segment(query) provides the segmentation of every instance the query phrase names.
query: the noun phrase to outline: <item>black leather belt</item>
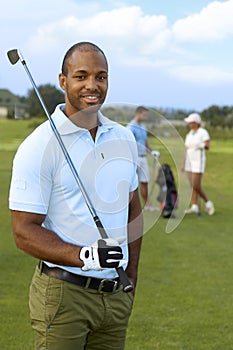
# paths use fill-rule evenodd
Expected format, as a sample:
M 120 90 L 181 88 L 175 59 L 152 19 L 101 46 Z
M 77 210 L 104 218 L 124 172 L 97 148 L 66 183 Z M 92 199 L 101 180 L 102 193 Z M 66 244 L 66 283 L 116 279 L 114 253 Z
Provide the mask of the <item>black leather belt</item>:
M 113 292 L 119 289 L 120 285 L 120 283 L 119 278 L 113 279 L 101 279 L 90 277 L 83 276 L 72 273 L 57 267 L 52 268 L 47 266 L 44 262 L 40 262 L 39 264 L 39 268 L 41 272 L 51 277 L 71 283 L 78 285 L 85 288 L 95 289 L 99 292 Z

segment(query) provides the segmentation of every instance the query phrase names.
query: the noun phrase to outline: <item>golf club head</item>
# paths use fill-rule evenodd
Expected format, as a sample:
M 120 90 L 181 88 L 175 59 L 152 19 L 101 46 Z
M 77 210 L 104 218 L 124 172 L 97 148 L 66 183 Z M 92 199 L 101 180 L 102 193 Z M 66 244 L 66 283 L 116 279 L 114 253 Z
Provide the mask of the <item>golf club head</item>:
M 9 50 L 7 53 L 8 58 L 12 65 L 16 64 L 20 58 L 20 56 L 17 49 L 11 49 L 13 50 Z

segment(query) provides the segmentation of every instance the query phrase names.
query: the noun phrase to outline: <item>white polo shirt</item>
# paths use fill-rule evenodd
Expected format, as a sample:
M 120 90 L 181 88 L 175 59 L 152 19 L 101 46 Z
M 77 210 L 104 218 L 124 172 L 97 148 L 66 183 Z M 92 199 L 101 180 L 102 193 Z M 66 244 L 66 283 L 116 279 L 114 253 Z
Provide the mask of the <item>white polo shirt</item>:
M 49 121 L 46 121 L 24 140 L 17 151 L 13 164 L 13 171 L 10 192 L 10 209 L 14 210 L 37 213 L 46 215 L 43 226 L 57 234 L 63 240 L 81 246 L 88 246 L 101 238 L 76 182 L 66 161 L 57 140 L 52 131 Z M 131 132 L 124 127 L 106 118 L 99 112 L 99 124 L 95 141 L 94 142 L 88 130 L 79 128 L 68 119 L 63 112 L 64 105 L 58 105 L 52 117 L 96 212 L 104 226 L 109 237 L 114 238 L 125 236 L 126 240 L 122 245 L 125 260 L 128 260 L 127 237 L 127 232 L 129 193 L 135 190 L 139 184 L 136 172 L 137 166 L 137 148 L 135 140 Z M 62 268 L 74 273 L 101 278 L 112 278 L 116 276 L 115 269 L 108 269 L 101 271 L 90 271 L 84 272 L 79 268 L 62 266 Z M 48 266 L 58 266 L 49 263 Z

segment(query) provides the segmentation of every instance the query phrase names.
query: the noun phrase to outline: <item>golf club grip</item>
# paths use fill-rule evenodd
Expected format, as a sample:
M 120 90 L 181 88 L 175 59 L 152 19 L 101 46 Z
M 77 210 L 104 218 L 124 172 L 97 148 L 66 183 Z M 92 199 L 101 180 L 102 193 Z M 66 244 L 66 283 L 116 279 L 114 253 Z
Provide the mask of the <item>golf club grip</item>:
M 126 292 L 129 292 L 133 290 L 133 287 L 130 281 L 129 280 L 127 275 L 123 267 L 119 267 L 115 269 L 123 286 L 123 290 Z M 93 218 L 98 229 L 101 237 L 104 239 L 108 238 L 107 234 L 98 216 L 97 215 Z
M 133 286 L 129 280 L 129 279 L 124 269 L 122 268 L 124 267 L 117 267 L 116 270 L 118 274 L 121 284 L 122 282 L 124 292 L 128 292 L 127 293 L 132 291 L 133 290 Z

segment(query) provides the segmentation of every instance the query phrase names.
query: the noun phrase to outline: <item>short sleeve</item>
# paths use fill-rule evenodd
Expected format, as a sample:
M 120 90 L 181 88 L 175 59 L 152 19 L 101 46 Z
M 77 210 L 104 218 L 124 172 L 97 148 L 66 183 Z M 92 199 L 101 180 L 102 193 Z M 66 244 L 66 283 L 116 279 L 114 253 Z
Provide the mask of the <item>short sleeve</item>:
M 135 127 L 133 123 L 131 121 L 126 127 L 126 129 L 130 130 L 130 131 L 134 136 L 135 138 Z
M 132 192 L 136 190 L 138 186 L 138 177 L 137 173 L 138 161 L 138 150 L 136 141 L 133 135 L 134 134 L 129 134 L 131 135 L 128 135 L 130 147 L 131 148 L 132 158 L 134 166 L 134 169 L 133 176 L 130 188 L 130 192 Z
M 37 147 L 26 139 L 19 148 L 15 156 L 13 163 L 12 177 L 11 181 L 9 199 L 9 206 L 11 210 L 15 210 L 43 214 L 47 213 L 51 191 L 52 182 L 48 167 L 46 167 L 46 163 L 43 157 L 43 149 L 37 146 Z
M 210 140 L 210 136 L 207 130 L 206 129 L 202 129 L 202 141 L 204 142 L 205 141 L 209 141 Z
M 130 191 L 131 192 L 135 191 L 138 187 L 138 177 L 136 173 L 136 170 L 135 172 L 132 183 L 131 182 Z

